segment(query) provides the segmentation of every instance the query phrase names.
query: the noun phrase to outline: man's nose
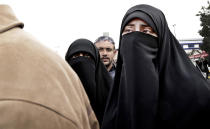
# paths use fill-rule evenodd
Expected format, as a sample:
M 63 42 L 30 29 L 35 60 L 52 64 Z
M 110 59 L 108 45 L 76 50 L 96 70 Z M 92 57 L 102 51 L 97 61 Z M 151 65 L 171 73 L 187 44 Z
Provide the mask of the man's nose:
M 107 51 L 104 49 L 102 53 L 102 55 L 107 55 Z

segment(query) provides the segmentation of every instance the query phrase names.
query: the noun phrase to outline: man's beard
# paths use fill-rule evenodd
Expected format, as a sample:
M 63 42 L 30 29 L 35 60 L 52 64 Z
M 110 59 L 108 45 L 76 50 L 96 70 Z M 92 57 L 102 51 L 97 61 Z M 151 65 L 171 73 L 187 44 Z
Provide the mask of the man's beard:
M 105 66 L 107 67 L 107 65 L 109 66 L 111 64 L 111 61 L 110 58 L 107 57 L 102 57 L 101 60 Z M 104 62 L 104 59 L 106 59 L 106 62 Z M 108 64 L 107 64 L 108 63 Z
M 110 70 L 108 70 L 112 64 L 112 62 L 110 60 L 108 64 L 104 64 L 108 71 Z

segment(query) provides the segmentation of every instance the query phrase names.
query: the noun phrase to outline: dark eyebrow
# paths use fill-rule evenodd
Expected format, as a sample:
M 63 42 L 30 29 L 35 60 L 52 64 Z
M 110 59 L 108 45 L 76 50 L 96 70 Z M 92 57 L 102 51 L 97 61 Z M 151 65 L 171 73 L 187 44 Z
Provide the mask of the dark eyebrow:
M 141 25 L 144 27 L 148 27 L 153 28 L 151 26 L 144 24 L 146 25 Z
M 125 26 L 130 26 L 128 27 L 132 26 L 131 27 L 135 25 L 130 23 Z
M 98 47 L 98 49 L 105 49 L 102 47 Z

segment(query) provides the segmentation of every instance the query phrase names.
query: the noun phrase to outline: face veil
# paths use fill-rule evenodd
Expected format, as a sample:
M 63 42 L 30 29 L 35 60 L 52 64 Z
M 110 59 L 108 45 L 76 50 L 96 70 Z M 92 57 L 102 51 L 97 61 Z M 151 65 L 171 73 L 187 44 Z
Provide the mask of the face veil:
M 210 101 L 210 92 L 209 87 L 206 81 L 194 66 L 177 40 L 170 31 L 167 24 L 164 14 L 158 9 L 148 5 L 137 5 L 128 10 L 123 19 L 121 26 L 121 35 L 124 28 L 132 19 L 137 18 L 144 20 L 147 24 L 151 26 L 157 34 L 158 38 L 139 32 L 133 32 L 120 36 L 119 52 L 118 57 L 116 73 L 114 84 L 109 97 L 105 113 L 102 129 L 137 129 L 141 128 L 148 129 L 155 129 L 162 128 L 160 129 L 199 128 L 209 126 L 206 117 L 210 115 L 208 110 Z
M 78 75 L 80 79 L 89 98 L 92 107 L 100 124 L 101 124 L 103 117 L 109 89 L 112 83 L 112 80 L 108 72 L 103 64 L 100 60 L 99 52 L 92 42 L 86 39 L 78 39 L 71 44 L 66 54 L 66 55 L 65 59 L 77 74 Z M 80 56 L 73 58 L 72 59 L 73 55 L 77 54 L 78 53 L 86 53 L 91 57 L 86 57 Z
M 93 100 L 96 98 L 96 88 L 95 73 L 96 69 L 94 60 L 90 58 L 84 57 L 79 57 L 75 58 L 71 58 L 69 61 L 70 66 L 71 66 L 78 75 L 88 96 L 90 100 Z M 92 102 L 94 101 L 91 101 L 91 106 L 95 108 L 95 103 Z

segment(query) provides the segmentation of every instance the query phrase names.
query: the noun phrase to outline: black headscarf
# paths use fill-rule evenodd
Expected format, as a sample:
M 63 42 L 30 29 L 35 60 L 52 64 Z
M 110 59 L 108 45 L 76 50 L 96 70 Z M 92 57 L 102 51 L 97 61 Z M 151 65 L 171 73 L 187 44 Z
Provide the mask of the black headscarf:
M 199 71 L 194 66 L 177 40 L 169 30 L 164 14 L 158 9 L 148 5 L 138 5 L 129 9 L 125 15 L 122 22 L 120 35 L 122 34 L 124 28 L 132 19 L 139 18 L 143 20 L 151 26 L 157 34 L 158 38 L 139 32 L 133 32 L 120 36 L 119 53 L 118 56 L 116 74 L 114 84 L 109 96 L 102 126 L 102 129 L 186 129 L 203 128 L 206 126 L 210 128 L 209 120 L 210 122 L 210 90 L 206 81 Z
M 112 80 L 108 72 L 103 64 L 100 60 L 99 52 L 92 42 L 86 39 L 78 39 L 71 44 L 66 54 L 65 59 L 71 66 L 79 76 L 81 81 L 88 96 L 92 107 L 94 111 L 99 122 L 100 124 L 102 121 L 104 112 L 108 94 Z M 80 57 L 72 58 L 72 56 L 80 52 L 87 53 L 89 54 L 91 58 L 84 57 Z

